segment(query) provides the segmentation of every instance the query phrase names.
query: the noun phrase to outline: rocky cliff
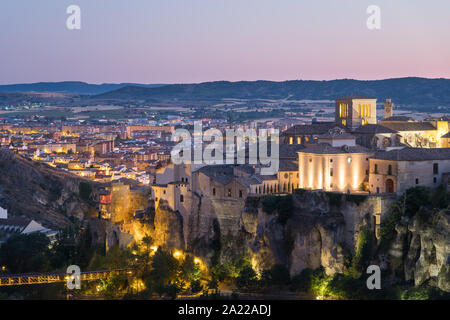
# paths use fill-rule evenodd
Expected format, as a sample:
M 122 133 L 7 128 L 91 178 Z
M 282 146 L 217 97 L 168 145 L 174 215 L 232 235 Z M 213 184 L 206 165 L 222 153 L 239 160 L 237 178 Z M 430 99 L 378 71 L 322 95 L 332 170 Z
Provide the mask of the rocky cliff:
M 95 209 L 89 202 L 80 197 L 79 186 L 82 181 L 89 184 L 93 189 L 93 183 L 63 171 L 52 168 L 46 165 L 37 163 L 19 156 L 15 155 L 12 151 L 0 149 L 0 207 L 7 209 L 9 216 L 20 216 L 30 218 L 35 220 L 50 228 L 61 228 L 71 223 L 70 217 L 75 216 L 81 220 L 86 216 L 93 213 Z
M 403 276 L 406 281 L 413 281 L 415 285 L 420 285 L 428 282 L 444 291 L 450 292 L 450 216 L 448 210 L 445 209 L 434 213 L 425 223 L 418 215 L 411 218 L 403 217 L 395 228 L 396 232 L 396 236 L 389 249 L 387 258 L 389 262 L 386 267 L 390 268 L 400 276 Z
M 289 266 L 291 274 L 295 274 L 306 268 L 315 268 L 323 265 L 328 273 L 343 272 L 346 254 L 353 254 L 358 237 L 358 232 L 363 226 L 372 224 L 372 216 L 380 207 L 375 198 L 369 197 L 365 202 L 358 205 L 350 201 L 345 201 L 344 196 L 334 204 L 325 192 L 306 192 L 292 197 L 293 209 L 287 221 L 280 221 L 278 212 L 266 213 L 263 209 L 262 202 L 265 197 L 250 197 L 245 200 L 214 200 L 194 195 L 190 213 L 173 212 L 163 203 L 155 212 L 152 221 L 146 231 L 161 244 L 189 251 L 211 263 L 229 260 L 240 255 L 251 255 L 254 266 L 258 269 L 268 268 L 277 262 Z
M 375 237 L 379 226 L 375 225 L 375 214 L 381 214 L 382 219 L 391 214 L 391 206 L 396 201 L 394 197 L 345 195 L 315 191 L 302 191 L 287 197 L 291 206 L 287 212 L 287 216 L 282 217 L 284 204 L 269 212 L 263 203 L 267 197 L 250 197 L 244 200 L 212 199 L 194 194 L 190 202 L 190 211 L 182 212 L 171 210 L 165 202 L 161 201 L 159 207 L 151 212 L 147 220 L 135 223 L 134 233 L 143 236 L 147 234 L 153 237 L 158 245 L 184 250 L 203 258 L 209 264 L 229 262 L 238 257 L 244 255 L 250 256 L 253 267 L 258 270 L 268 269 L 275 264 L 282 264 L 288 267 L 291 275 L 299 274 L 305 268 L 315 269 L 322 266 L 327 274 L 344 273 L 349 267 L 358 247 L 363 230 L 368 231 L 372 239 L 369 250 L 370 254 L 367 263 L 378 265 L 390 274 L 389 282 L 412 281 L 416 286 L 428 281 L 445 291 L 449 291 L 450 276 L 449 269 L 450 235 L 448 210 L 432 214 L 426 223 L 417 217 L 404 217 L 395 224 L 395 234 L 387 250 L 380 250 L 380 240 Z M 283 197 L 271 197 L 276 202 L 282 201 Z

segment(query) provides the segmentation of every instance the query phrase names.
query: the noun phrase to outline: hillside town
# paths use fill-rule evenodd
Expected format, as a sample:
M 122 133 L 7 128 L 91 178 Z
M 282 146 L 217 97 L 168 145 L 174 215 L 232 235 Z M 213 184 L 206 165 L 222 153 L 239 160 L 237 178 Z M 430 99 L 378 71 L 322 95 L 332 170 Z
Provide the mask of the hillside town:
M 388 98 L 384 104 L 384 118 L 376 120 L 377 99 L 360 96 L 350 96 L 335 100 L 335 121 L 287 125 L 286 121 L 258 123 L 229 124 L 208 119 L 198 119 L 205 127 L 214 128 L 224 131 L 231 127 L 246 130 L 253 128 L 262 129 L 275 125 L 281 132 L 279 140 L 279 171 L 272 175 L 261 174 L 262 164 L 232 164 L 212 165 L 188 163 L 174 164 L 170 153 L 177 142 L 171 139 L 176 127 L 188 128 L 192 131 L 193 120 L 182 125 L 171 122 L 145 124 L 141 123 L 89 124 L 56 122 L 46 125 L 24 123 L 20 124 L 5 123 L 1 125 L 1 146 L 35 162 L 62 170 L 102 185 L 96 192 L 99 218 L 122 222 L 122 232 L 134 233 L 124 217 L 123 211 L 133 210 L 130 217 L 142 215 L 148 205 L 148 201 L 153 201 L 156 209 L 162 201 L 171 210 L 188 217 L 197 198 L 216 200 L 245 202 L 247 196 L 283 195 L 290 194 L 300 189 L 364 195 L 400 195 L 409 188 L 419 186 L 434 188 L 442 186 L 450 191 L 450 137 L 449 126 L 450 118 L 428 119 L 416 121 L 404 116 L 395 116 L 393 102 Z

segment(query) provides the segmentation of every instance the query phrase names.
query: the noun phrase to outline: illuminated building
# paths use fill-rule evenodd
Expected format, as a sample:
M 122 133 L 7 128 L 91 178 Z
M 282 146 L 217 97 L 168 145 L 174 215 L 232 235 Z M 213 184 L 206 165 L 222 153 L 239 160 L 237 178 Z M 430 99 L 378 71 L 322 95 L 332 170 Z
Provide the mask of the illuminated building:
M 352 130 L 364 125 L 369 124 L 376 124 L 376 99 L 371 98 L 362 96 L 355 95 L 347 97 L 340 98 L 335 100 L 336 103 L 335 108 L 335 120 L 336 124 L 339 124 Z

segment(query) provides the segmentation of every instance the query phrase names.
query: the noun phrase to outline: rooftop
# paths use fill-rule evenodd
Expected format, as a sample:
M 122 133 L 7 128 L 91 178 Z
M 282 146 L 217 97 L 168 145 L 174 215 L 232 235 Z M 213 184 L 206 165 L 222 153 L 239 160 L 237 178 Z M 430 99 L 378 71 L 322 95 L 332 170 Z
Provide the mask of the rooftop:
M 324 154 L 341 154 L 362 153 L 371 153 L 371 150 L 368 149 L 364 147 L 358 145 L 354 146 L 332 147 L 330 144 L 325 143 L 318 143 L 320 144 L 312 145 L 304 149 L 299 151 L 299 153 L 303 153 Z
M 394 130 L 385 126 L 377 124 L 367 124 L 365 125 L 360 127 L 354 130 L 353 132 L 359 134 L 368 134 L 387 133 L 394 133 L 398 132 Z
M 389 123 L 391 122 L 385 122 L 387 123 L 383 123 L 383 126 L 391 129 L 397 131 L 427 131 L 436 130 L 436 129 L 431 123 L 427 122 L 395 122 Z
M 336 101 L 341 100 L 345 100 L 362 99 L 371 99 L 376 100 L 376 98 L 368 97 L 369 96 L 357 95 L 349 95 L 351 96 L 347 96 L 335 99 Z
M 282 133 L 282 135 L 315 135 L 326 134 L 329 130 L 334 128 L 337 126 L 336 123 L 332 122 L 317 122 L 319 123 L 315 123 L 308 125 L 295 125 L 291 127 Z
M 439 160 L 450 160 L 450 148 L 428 148 L 430 149 L 422 148 L 404 148 L 395 150 L 387 151 L 379 151 L 371 158 L 376 159 L 386 160 L 401 161 L 416 161 Z

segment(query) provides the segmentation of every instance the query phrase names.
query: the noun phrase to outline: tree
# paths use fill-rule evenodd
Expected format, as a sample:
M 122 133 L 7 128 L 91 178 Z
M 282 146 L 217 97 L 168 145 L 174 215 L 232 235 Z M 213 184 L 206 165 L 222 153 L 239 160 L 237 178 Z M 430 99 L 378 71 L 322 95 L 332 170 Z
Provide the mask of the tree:
M 195 263 L 194 258 L 190 255 L 186 255 L 180 267 L 180 277 L 188 282 L 196 280 L 199 280 L 201 276 L 201 271 L 199 266 Z
M 287 284 L 290 282 L 290 278 L 289 271 L 284 265 L 278 264 L 274 264 L 272 268 L 263 272 L 263 277 L 262 277 L 266 285 L 277 285 L 279 286 Z
M 49 247 L 50 241 L 43 233 L 36 232 L 29 234 L 19 234 L 9 237 L 7 241 L 0 246 L 0 265 L 6 266 L 10 273 L 44 272 L 50 271 L 50 251 Z
M 191 282 L 190 287 L 192 294 L 195 294 L 202 291 L 203 290 L 203 286 L 202 286 L 200 281 L 199 280 L 195 280 Z
M 166 283 L 171 280 L 175 280 L 178 272 L 179 265 L 178 260 L 174 258 L 171 254 L 165 251 L 161 248 L 158 249 L 153 257 L 152 265 L 152 269 L 150 272 L 150 278 L 155 282 L 161 282 Z
M 82 200 L 88 201 L 90 198 L 92 192 L 92 188 L 90 184 L 90 183 L 82 181 L 79 184 L 79 194 Z
M 239 275 L 236 280 L 236 284 L 239 289 L 251 290 L 256 288 L 257 282 L 257 275 L 256 273 L 251 266 L 247 266 L 240 271 Z

